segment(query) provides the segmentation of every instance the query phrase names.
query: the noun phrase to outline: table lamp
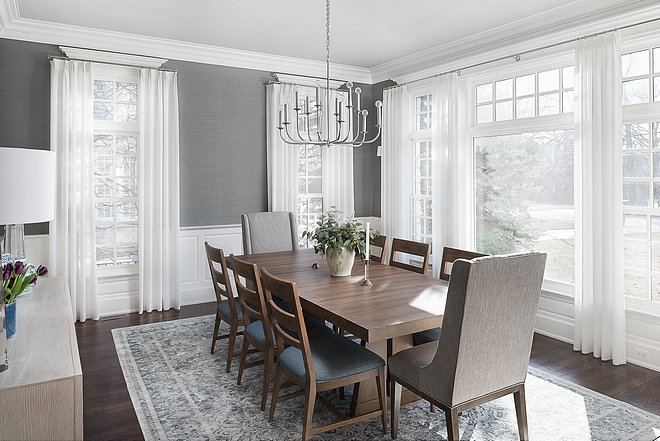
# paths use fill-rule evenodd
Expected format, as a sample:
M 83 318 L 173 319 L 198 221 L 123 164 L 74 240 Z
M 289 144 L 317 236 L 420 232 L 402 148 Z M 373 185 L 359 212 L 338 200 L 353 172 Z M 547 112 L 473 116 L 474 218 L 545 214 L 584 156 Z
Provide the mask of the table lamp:
M 15 260 L 25 259 L 24 231 L 24 224 L 51 221 L 54 217 L 56 158 L 56 152 L 44 150 L 0 147 L 0 182 L 2 182 L 2 194 L 0 198 L 0 226 L 6 225 L 2 251 L 11 254 Z

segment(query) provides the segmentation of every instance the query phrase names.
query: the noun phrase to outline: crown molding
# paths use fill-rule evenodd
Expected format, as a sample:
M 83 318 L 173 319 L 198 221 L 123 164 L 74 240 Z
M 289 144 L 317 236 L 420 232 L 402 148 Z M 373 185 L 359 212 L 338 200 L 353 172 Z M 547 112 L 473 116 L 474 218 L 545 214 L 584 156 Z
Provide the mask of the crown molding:
M 556 9 L 551 12 L 516 22 L 424 51 L 413 54 L 372 68 L 371 73 L 374 83 L 387 80 L 393 80 L 399 83 L 406 83 L 453 70 L 464 69 L 468 66 L 490 60 L 497 60 L 583 37 L 587 35 L 632 25 L 660 17 L 660 6 L 657 0 L 635 0 L 591 13 L 574 14 L 575 4 Z M 570 16 L 576 18 L 565 20 L 569 7 L 573 10 Z
M 168 61 L 167 59 L 141 56 L 112 52 L 101 51 L 77 48 L 60 46 L 59 50 L 70 58 L 115 64 L 155 68 L 159 68 L 164 63 Z
M 65 25 L 20 17 L 17 0 L 0 0 L 0 38 L 4 38 L 64 46 L 83 48 L 92 50 L 159 58 L 256 70 L 322 77 L 326 76 L 326 66 L 325 62 L 300 59 L 185 42 L 161 38 L 143 36 L 70 25 Z M 372 84 L 371 75 L 369 69 L 338 64 L 330 64 L 331 77 L 349 79 L 355 82 Z

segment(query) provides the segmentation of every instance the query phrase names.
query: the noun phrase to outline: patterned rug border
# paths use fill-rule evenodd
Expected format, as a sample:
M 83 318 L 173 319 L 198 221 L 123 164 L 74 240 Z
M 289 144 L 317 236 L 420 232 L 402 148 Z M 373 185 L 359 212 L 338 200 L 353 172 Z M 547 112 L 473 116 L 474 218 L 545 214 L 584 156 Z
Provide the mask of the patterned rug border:
M 204 331 L 208 335 L 203 339 L 209 343 L 203 347 L 210 357 L 219 358 L 217 361 L 222 365 L 222 374 L 229 376 L 235 385 L 237 363 L 233 363 L 232 373 L 226 374 L 224 370 L 226 351 L 226 340 L 219 341 L 214 354 L 210 354 L 206 346 L 210 346 L 210 340 L 214 315 L 195 317 L 112 329 L 113 340 L 131 399 L 146 440 L 158 440 L 175 439 L 168 436 L 167 431 L 160 422 L 159 412 L 163 413 L 162 404 L 152 402 L 152 393 L 153 389 L 144 378 L 136 360 L 136 356 L 130 346 L 129 335 L 137 332 L 183 326 L 190 324 L 199 325 L 205 324 Z M 599 401 L 606 404 L 616 411 L 609 417 L 605 414 L 604 419 L 610 419 L 609 423 L 619 425 L 620 421 L 611 419 L 621 415 L 633 418 L 637 416 L 640 420 L 629 422 L 630 430 L 634 427 L 638 429 L 627 433 L 629 440 L 660 440 L 660 417 L 645 411 L 634 406 L 599 393 L 536 368 L 529 366 L 528 373 L 532 376 L 582 396 L 586 402 L 594 402 Z M 199 412 L 192 393 L 188 391 L 177 377 L 178 386 L 183 390 L 201 425 L 201 430 L 204 434 L 202 439 L 251 439 L 260 440 L 264 439 L 253 433 L 249 435 L 244 431 L 239 430 L 238 437 L 233 436 L 225 438 L 214 435 L 214 429 Z M 433 437 L 441 434 L 442 439 L 446 439 L 442 432 L 443 428 L 431 423 L 431 427 L 422 425 L 422 429 L 433 429 L 423 436 Z M 165 353 L 166 348 L 162 348 L 159 342 L 154 338 L 152 343 L 156 345 L 163 359 L 169 360 Z M 389 435 L 384 435 L 380 432 L 380 437 L 370 439 L 391 439 Z M 248 374 L 244 375 L 243 386 L 249 381 Z M 648 420 L 641 426 L 637 425 L 642 418 Z M 174 373 L 174 366 L 167 360 L 170 369 Z M 402 437 L 400 430 L 399 439 L 422 439 Z M 277 407 L 276 421 L 280 412 L 280 406 Z M 252 371 L 260 371 L 260 369 L 246 370 L 246 374 Z M 591 427 L 592 421 L 587 421 L 587 428 Z M 565 438 L 561 437 L 556 439 L 583 439 L 581 438 Z M 480 439 L 478 433 L 472 433 L 478 437 L 469 439 Z M 283 440 L 281 436 L 277 436 L 272 439 Z M 322 435 L 313 438 L 322 440 Z M 440 418 L 444 426 L 444 415 Z M 241 337 L 237 341 L 240 347 Z M 528 387 L 528 405 L 530 392 Z M 405 406 L 402 410 L 402 419 L 404 412 Z M 461 433 L 464 437 L 462 424 Z M 656 435 L 652 434 L 655 427 Z M 378 419 L 377 426 L 381 427 Z M 366 438 L 352 438 L 353 439 L 368 439 Z M 435 415 L 443 413 L 437 411 Z M 296 421 L 293 422 L 294 431 Z M 404 427 L 403 420 L 400 427 Z M 609 439 L 622 439 L 618 437 Z M 332 439 L 331 436 L 324 439 Z M 271 425 L 275 423 L 265 423 Z

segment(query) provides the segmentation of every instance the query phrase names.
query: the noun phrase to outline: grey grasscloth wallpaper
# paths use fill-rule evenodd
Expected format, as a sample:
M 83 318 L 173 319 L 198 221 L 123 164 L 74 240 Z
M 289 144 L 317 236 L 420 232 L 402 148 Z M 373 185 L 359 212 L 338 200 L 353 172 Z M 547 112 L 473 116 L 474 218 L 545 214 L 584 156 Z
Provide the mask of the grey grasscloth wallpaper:
M 267 210 L 265 84 L 272 78 L 269 72 L 170 60 L 163 67 L 178 70 L 180 118 L 181 220 L 182 227 L 194 227 L 238 224 L 242 212 Z M 56 46 L 0 38 L 0 146 L 45 149 L 49 148 L 50 69 L 47 55 L 62 55 Z M 380 158 L 376 157 L 377 142 L 354 150 L 355 192 L 355 210 L 357 216 L 380 216 Z M 364 106 L 374 115 L 373 101 L 382 98 L 382 88 L 390 84 L 381 83 L 377 85 L 362 85 Z M 47 224 L 26 225 L 27 234 L 42 234 L 47 232 Z

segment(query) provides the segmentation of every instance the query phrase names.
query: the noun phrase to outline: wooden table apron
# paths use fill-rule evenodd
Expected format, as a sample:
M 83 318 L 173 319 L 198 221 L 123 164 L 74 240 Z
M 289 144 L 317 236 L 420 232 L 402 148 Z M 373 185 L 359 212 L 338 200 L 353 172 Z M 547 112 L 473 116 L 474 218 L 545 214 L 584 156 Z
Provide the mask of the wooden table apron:
M 412 345 L 412 333 L 441 326 L 448 283 L 441 280 L 371 261 L 369 278 L 374 285 L 369 287 L 361 285 L 364 279 L 364 263 L 356 258 L 351 277 L 331 277 L 324 257 L 318 256 L 319 269 L 311 269 L 315 254 L 312 249 L 300 250 L 238 256 L 268 270 L 271 274 L 296 283 L 303 309 L 315 316 L 328 321 L 361 339 L 367 347 L 387 359 L 389 339 L 393 353 Z M 351 406 L 351 414 L 356 415 L 365 413 L 378 408 L 376 381 L 372 380 L 355 385 Z M 406 402 L 419 398 L 410 394 L 401 398 Z

